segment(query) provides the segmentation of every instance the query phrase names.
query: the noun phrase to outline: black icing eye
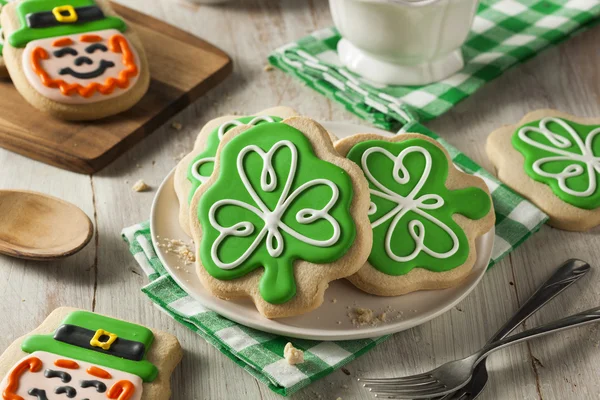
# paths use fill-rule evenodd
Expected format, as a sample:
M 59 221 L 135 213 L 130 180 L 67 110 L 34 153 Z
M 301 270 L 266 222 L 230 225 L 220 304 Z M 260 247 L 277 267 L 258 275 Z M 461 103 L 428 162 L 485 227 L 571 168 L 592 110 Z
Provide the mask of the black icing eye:
M 77 56 L 78 54 L 78 52 L 74 49 L 70 47 L 65 47 L 58 50 L 54 51 L 53 55 L 59 58 L 60 58 L 68 54 L 73 56 Z
M 104 52 L 108 51 L 108 49 L 104 44 L 100 43 L 94 43 L 86 48 L 85 50 L 88 54 L 92 54 L 96 51 L 100 50 L 100 51 Z

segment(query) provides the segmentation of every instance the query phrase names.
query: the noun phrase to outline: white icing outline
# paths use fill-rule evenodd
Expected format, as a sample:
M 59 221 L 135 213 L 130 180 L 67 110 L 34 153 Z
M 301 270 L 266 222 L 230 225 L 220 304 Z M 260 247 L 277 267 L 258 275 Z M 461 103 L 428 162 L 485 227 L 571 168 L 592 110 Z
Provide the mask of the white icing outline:
M 409 146 L 396 156 L 381 147 L 371 147 L 364 152 L 361 158 L 361 165 L 366 177 L 377 189 L 369 189 L 371 196 L 376 196 L 398 204 L 393 209 L 375 221 L 371 225 L 373 230 L 391 218 L 393 219 L 387 231 L 385 241 L 385 249 L 388 256 L 395 261 L 400 262 L 410 261 L 417 257 L 420 252 L 424 252 L 432 257 L 440 259 L 448 258 L 454 255 L 459 249 L 459 240 L 456 234 L 445 224 L 429 214 L 425 210 L 433 210 L 441 208 L 444 204 L 443 198 L 436 194 L 427 194 L 417 197 L 420 191 L 426 182 L 430 174 L 432 166 L 431 154 L 424 148 L 416 146 Z M 453 241 L 453 246 L 449 251 L 442 253 L 435 252 L 425 245 L 425 231 L 423 223 L 417 219 L 409 222 L 409 232 L 415 243 L 415 248 L 412 253 L 406 256 L 397 256 L 391 248 L 391 239 L 398 223 L 409 211 L 413 212 L 432 222 L 446 232 Z M 374 153 L 378 153 L 383 155 L 394 162 L 392 176 L 397 183 L 405 186 L 411 179 L 410 173 L 403 163 L 405 157 L 412 153 L 421 153 L 425 159 L 425 168 L 417 184 L 408 195 L 404 197 L 388 189 L 373 176 L 368 166 L 368 157 Z M 377 210 L 375 203 L 371 201 L 368 215 L 373 215 Z
M 233 120 L 223 123 L 218 129 L 218 137 L 219 141 L 221 141 L 228 128 L 234 126 L 238 126 L 247 125 L 254 126 L 261 122 L 275 122 L 273 118 L 269 116 L 259 116 L 254 118 L 246 124 L 237 120 Z M 191 169 L 192 176 L 198 181 L 202 184 L 206 182 L 211 176 L 205 176 L 200 174 L 199 170 L 202 165 L 209 162 L 215 162 L 215 157 L 206 157 L 196 161 L 192 166 Z
M 339 240 L 341 233 L 339 223 L 328 213 L 339 197 L 339 189 L 332 181 L 325 179 L 315 179 L 305 183 L 289 194 L 296 173 L 298 160 L 298 152 L 296 147 L 291 141 L 283 140 L 274 144 L 267 153 L 255 145 L 250 145 L 243 148 L 237 156 L 237 169 L 244 186 L 258 207 L 233 199 L 225 199 L 217 201 L 211 207 L 208 215 L 211 226 L 219 231 L 219 235 L 212 245 L 211 250 L 211 257 L 219 268 L 227 270 L 235 268 L 242 264 L 255 251 L 266 236 L 266 244 L 269 255 L 275 258 L 280 256 L 284 249 L 284 244 L 280 229 L 304 243 L 318 247 L 328 247 L 333 245 Z M 328 221 L 333 227 L 333 236 L 326 240 L 316 240 L 300 234 L 281 221 L 282 217 L 295 199 L 305 190 L 318 185 L 325 185 L 331 188 L 332 196 L 328 203 L 321 209 L 304 208 L 297 212 L 296 221 L 301 224 L 308 224 L 320 219 Z M 217 251 L 221 243 L 229 236 L 240 237 L 246 237 L 252 234 L 255 229 L 254 225 L 247 221 L 241 222 L 229 227 L 224 227 L 217 222 L 215 216 L 218 209 L 226 204 L 241 207 L 252 212 L 264 221 L 264 226 L 248 249 L 236 260 L 226 264 L 220 260 Z M 273 157 L 277 150 L 286 146 L 291 152 L 290 168 L 287 179 L 281 195 L 273 211 L 269 210 L 253 188 L 247 176 L 243 166 L 244 157 L 251 152 L 256 152 L 263 160 L 260 184 L 262 191 L 271 192 L 276 189 L 278 183 L 273 163 Z
M 567 194 L 577 197 L 588 197 L 596 192 L 597 186 L 597 182 L 596 173 L 600 173 L 600 158 L 594 155 L 592 147 L 593 141 L 596 135 L 600 133 L 600 128 L 595 129 L 589 133 L 584 142 L 574 129 L 566 121 L 553 117 L 548 117 L 541 120 L 538 127 L 523 127 L 518 132 L 518 137 L 524 142 L 532 146 L 542 150 L 548 151 L 557 155 L 538 159 L 533 163 L 532 167 L 535 173 L 541 176 L 557 180 L 560 189 Z M 566 180 L 569 178 L 579 176 L 586 172 L 582 166 L 574 163 L 564 168 L 562 172 L 558 173 L 552 173 L 546 172 L 541 169 L 544 164 L 548 162 L 559 161 L 572 161 L 570 160 L 581 162 L 586 165 L 589 178 L 589 183 L 588 188 L 584 191 L 576 191 L 567 187 Z M 565 129 L 572 138 L 573 142 L 563 136 L 553 133 L 547 126 L 550 122 L 558 124 Z M 526 134 L 530 132 L 534 132 L 542 134 L 555 147 L 551 147 L 536 141 Z M 577 154 L 563 150 L 572 146 L 574 142 L 577 145 L 582 154 Z

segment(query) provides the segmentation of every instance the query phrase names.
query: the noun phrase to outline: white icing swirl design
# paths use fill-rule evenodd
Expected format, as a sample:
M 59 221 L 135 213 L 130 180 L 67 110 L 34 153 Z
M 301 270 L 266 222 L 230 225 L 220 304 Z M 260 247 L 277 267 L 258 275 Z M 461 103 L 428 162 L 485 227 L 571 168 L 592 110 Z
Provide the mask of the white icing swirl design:
M 269 116 L 259 116 L 254 118 L 246 124 L 237 120 L 232 120 L 225 123 L 220 126 L 217 133 L 219 141 L 221 141 L 224 135 L 230 127 L 236 126 L 249 125 L 254 126 L 261 122 L 274 122 L 273 118 Z M 201 166 L 207 163 L 214 162 L 216 157 L 205 157 L 198 160 L 192 165 L 191 172 L 193 177 L 202 184 L 206 182 L 210 177 L 210 176 L 201 175 L 199 171 Z
M 600 132 L 600 128 L 595 129 L 588 134 L 584 142 L 574 129 L 566 121 L 556 118 L 548 117 L 541 120 L 538 127 L 523 127 L 517 133 L 520 140 L 536 148 L 550 152 L 557 155 L 538 159 L 533 163 L 532 168 L 535 173 L 541 176 L 557 180 L 560 189 L 567 194 L 578 197 L 587 197 L 595 193 L 597 188 L 597 178 L 596 173 L 600 173 L 600 157 L 594 155 L 592 146 L 595 138 Z M 588 188 L 582 191 L 578 191 L 568 187 L 567 179 L 580 176 L 586 172 L 588 176 Z M 573 163 L 564 168 L 560 173 L 545 172 L 542 168 L 545 164 L 556 161 L 572 161 Z M 567 138 L 551 131 L 548 127 L 548 123 L 556 123 L 564 129 L 572 139 Z M 531 132 L 542 134 L 553 146 L 544 145 L 527 135 Z M 579 148 L 581 155 L 566 150 L 575 144 Z M 585 164 L 584 168 L 580 163 Z
M 397 204 L 393 209 L 372 223 L 373 229 L 393 218 L 385 236 L 385 249 L 388 256 L 396 262 L 405 262 L 413 260 L 422 252 L 439 259 L 449 258 L 459 250 L 459 240 L 456 234 L 445 224 L 429 214 L 428 210 L 440 209 L 444 204 L 444 199 L 436 194 L 427 194 L 419 195 L 431 172 L 432 164 L 431 154 L 424 148 L 411 145 L 395 156 L 387 150 L 380 147 L 371 147 L 364 152 L 361 158 L 361 166 L 367 178 L 377 189 L 370 189 L 370 194 Z M 391 247 L 392 236 L 399 222 L 410 210 L 428 220 L 446 232 L 454 242 L 451 249 L 442 253 L 436 252 L 425 245 L 426 232 L 423 223 L 416 219 L 409 222 L 409 232 L 415 243 L 415 248 L 412 253 L 406 256 L 398 256 Z M 425 160 L 425 168 L 418 182 L 408 195 L 404 197 L 387 188 L 373 176 L 368 165 L 368 157 L 375 153 L 385 156 L 394 163 L 392 174 L 393 179 L 399 184 L 404 185 L 411 181 L 410 173 L 404 164 L 405 157 L 412 153 L 421 153 Z M 371 202 L 368 215 L 372 215 L 378 211 L 375 203 Z
M 298 152 L 296 146 L 288 140 L 283 140 L 274 144 L 269 151 L 265 152 L 256 145 L 250 145 L 243 148 L 237 156 L 237 169 L 244 186 L 258 207 L 233 199 L 225 199 L 215 202 L 211 207 L 208 215 L 210 223 L 220 234 L 211 246 L 211 257 L 219 268 L 229 270 L 237 267 L 250 257 L 266 237 L 266 249 L 270 256 L 275 258 L 280 256 L 285 248 L 281 230 L 298 240 L 310 245 L 318 247 L 328 247 L 333 245 L 339 240 L 341 233 L 340 225 L 329 213 L 339 197 L 339 189 L 332 181 L 325 179 L 314 179 L 303 184 L 290 193 L 298 165 Z M 311 238 L 297 232 L 283 222 L 282 218 L 293 201 L 308 189 L 320 185 L 326 185 L 331 189 L 332 193 L 330 200 L 322 209 L 304 208 L 297 212 L 295 218 L 299 224 L 309 224 L 321 219 L 328 221 L 334 230 L 332 236 L 326 240 L 319 240 Z M 237 223 L 229 227 L 224 227 L 218 223 L 215 216 L 218 209 L 227 205 L 231 205 L 243 208 L 255 214 L 264 221 L 264 226 L 246 251 L 236 260 L 226 263 L 219 258 L 218 249 L 222 242 L 229 237 L 247 237 L 254 233 L 255 227 L 251 222 L 245 221 Z M 291 153 L 290 169 L 282 192 L 274 210 L 270 210 L 257 194 L 249 180 L 244 169 L 243 162 L 247 154 L 255 152 L 263 159 L 263 167 L 261 171 L 260 188 L 265 192 L 273 192 L 278 186 L 277 176 L 273 164 L 273 157 L 280 148 L 288 148 Z

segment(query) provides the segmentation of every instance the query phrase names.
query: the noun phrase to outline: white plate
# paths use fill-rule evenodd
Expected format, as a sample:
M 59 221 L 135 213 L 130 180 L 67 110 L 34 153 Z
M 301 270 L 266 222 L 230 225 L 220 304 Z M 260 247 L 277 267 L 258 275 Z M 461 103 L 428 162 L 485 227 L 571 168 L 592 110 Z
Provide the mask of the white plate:
M 194 271 L 194 265 L 185 266 L 174 254 L 169 254 L 156 245 L 156 237 L 183 240 L 189 244 L 190 240 L 180 227 L 178 221 L 178 201 L 173 186 L 173 170 L 161 185 L 154 200 L 151 213 L 151 228 L 154 246 L 161 261 L 177 283 L 190 295 L 206 307 L 238 323 L 267 332 L 291 337 L 318 340 L 345 340 L 376 337 L 405 330 L 427 322 L 452 308 L 473 290 L 483 276 L 490 258 L 494 240 L 494 228 L 476 241 L 477 259 L 470 276 L 457 287 L 443 290 L 417 292 L 397 297 L 379 297 L 364 293 L 343 279 L 331 283 L 325 294 L 325 303 L 314 311 L 304 315 L 274 320 L 270 320 L 260 315 L 250 300 L 225 301 L 212 296 L 201 284 Z M 388 321 L 374 326 L 368 325 L 356 327 L 348 316 L 348 308 L 362 307 L 374 310 L 375 314 L 391 309 L 388 313 Z M 359 133 L 377 133 L 388 136 L 392 134 L 378 129 L 340 122 L 324 122 L 324 127 L 339 137 L 344 137 Z

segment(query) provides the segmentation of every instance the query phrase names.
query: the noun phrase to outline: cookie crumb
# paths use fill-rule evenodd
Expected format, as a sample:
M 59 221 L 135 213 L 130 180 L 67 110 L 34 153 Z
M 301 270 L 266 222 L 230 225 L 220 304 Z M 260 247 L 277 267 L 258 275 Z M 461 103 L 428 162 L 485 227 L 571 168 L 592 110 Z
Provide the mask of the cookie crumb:
M 195 256 L 193 250 L 184 242 L 182 240 L 174 239 L 162 238 L 162 244 L 159 240 L 158 247 L 162 249 L 167 253 L 176 255 L 178 259 L 182 261 L 186 266 L 195 262 Z M 158 235 L 157 238 L 158 241 Z
M 362 325 L 370 323 L 373 321 L 373 310 L 366 308 L 359 307 L 354 310 L 356 316 L 356 320 L 359 325 Z
M 143 192 L 148 191 L 152 188 L 150 186 L 146 184 L 143 180 L 139 180 L 133 185 L 132 190 L 136 192 Z
M 330 301 L 335 304 L 336 302 L 337 304 L 337 298 L 334 298 Z
M 292 343 L 288 342 L 284 349 L 284 357 L 288 363 L 288 364 L 292 365 L 299 364 L 304 362 L 304 352 L 294 347 Z
M 352 323 L 356 327 L 361 327 L 365 325 L 376 326 L 380 324 L 393 321 L 402 318 L 402 311 L 397 311 L 388 306 L 384 311 L 378 311 L 362 307 L 356 307 L 347 313 L 347 315 Z
M 179 122 L 175 121 L 171 123 L 171 127 L 176 130 L 179 131 L 183 129 L 183 125 Z
M 268 64 L 264 66 L 263 70 L 266 72 L 270 72 L 274 70 L 275 68 L 270 64 Z

